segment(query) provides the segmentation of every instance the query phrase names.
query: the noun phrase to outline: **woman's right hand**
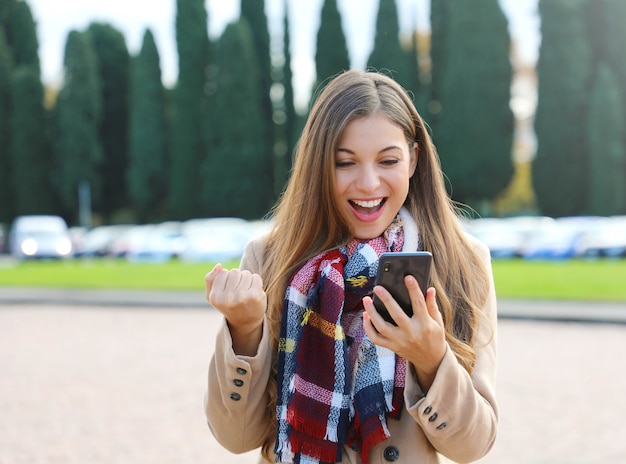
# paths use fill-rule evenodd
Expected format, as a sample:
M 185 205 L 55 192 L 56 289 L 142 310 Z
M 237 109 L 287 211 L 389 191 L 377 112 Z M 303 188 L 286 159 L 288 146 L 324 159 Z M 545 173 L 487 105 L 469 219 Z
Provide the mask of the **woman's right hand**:
M 263 321 L 267 303 L 267 298 L 261 277 L 246 270 L 233 269 L 229 270 L 225 269 L 219 263 L 205 276 L 206 298 L 209 303 L 224 315 L 229 327 L 233 341 L 234 352 L 240 355 L 255 356 L 262 334 Z

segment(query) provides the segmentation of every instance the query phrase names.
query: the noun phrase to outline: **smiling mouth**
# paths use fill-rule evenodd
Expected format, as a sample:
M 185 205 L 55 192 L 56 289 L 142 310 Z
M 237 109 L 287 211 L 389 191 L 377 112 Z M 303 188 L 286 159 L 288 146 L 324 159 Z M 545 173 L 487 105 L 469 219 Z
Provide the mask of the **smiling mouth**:
M 374 213 L 379 210 L 386 201 L 386 198 L 380 198 L 375 200 L 349 200 L 349 202 L 354 209 L 358 212 L 364 214 L 370 214 Z

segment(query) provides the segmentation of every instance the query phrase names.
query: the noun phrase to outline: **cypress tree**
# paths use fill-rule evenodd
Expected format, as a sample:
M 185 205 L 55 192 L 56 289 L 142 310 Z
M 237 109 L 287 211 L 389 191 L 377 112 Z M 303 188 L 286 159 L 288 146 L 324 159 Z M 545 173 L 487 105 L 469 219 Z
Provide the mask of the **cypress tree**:
M 12 62 L 9 49 L 5 40 L 4 30 L 0 26 L 0 222 L 9 222 L 13 214 L 13 202 L 11 185 L 10 180 L 10 138 L 11 134 L 10 121 L 12 111 L 11 98 L 11 78 L 13 70 Z
M 169 217 L 176 219 L 187 219 L 198 215 L 200 210 L 198 195 L 201 183 L 199 166 L 206 153 L 203 132 L 208 126 L 206 122 L 207 114 L 207 96 L 205 88 L 209 59 L 209 43 L 207 26 L 208 16 L 204 0 L 177 0 L 176 33 L 179 61 L 179 73 L 174 95 L 174 107 L 169 186 Z
M 166 156 L 167 152 L 167 132 L 165 94 L 161 78 L 161 70 L 159 54 L 151 31 L 146 29 L 139 54 L 132 60 L 130 85 L 129 150 L 129 161 L 126 175 L 130 201 L 138 219 L 142 222 L 157 221 L 164 218 L 164 204 L 166 196 L 167 180 Z
M 392 77 L 407 89 L 412 89 L 409 65 L 408 54 L 402 47 L 400 39 L 400 32 L 398 20 L 398 14 L 395 0 L 379 0 L 379 7 L 377 15 L 374 45 L 373 49 L 367 61 L 367 67 L 383 72 L 389 71 Z
M 436 142 L 438 135 L 438 131 L 436 127 L 441 109 L 441 104 L 440 100 L 442 91 L 443 77 L 445 74 L 445 65 L 448 46 L 449 23 L 452 10 L 452 0 L 431 0 L 430 18 L 431 32 L 430 58 L 431 62 L 430 95 L 430 99 L 428 109 L 430 116 L 430 124 L 433 129 L 435 140 Z
M 582 214 L 587 204 L 588 183 L 587 178 L 588 164 L 586 132 L 588 88 L 590 77 L 591 52 L 584 15 L 584 3 L 579 0 L 540 0 L 541 30 L 542 40 L 537 68 L 538 76 L 538 101 L 535 119 L 535 129 L 538 143 L 536 156 L 532 165 L 533 185 L 538 205 L 542 213 L 549 216 L 565 216 Z
M 590 190 L 589 213 L 596 215 L 626 214 L 626 152 L 623 139 L 624 123 L 624 114 L 622 106 L 622 93 L 614 73 L 608 65 L 600 62 L 592 89 L 590 101 L 588 130 L 590 165 Z
M 273 82 L 270 49 L 270 38 L 264 0 L 241 0 L 241 17 L 245 19 L 250 27 L 259 69 L 258 84 L 260 88 L 261 105 L 263 109 L 262 121 L 265 126 L 262 136 L 259 140 L 265 148 L 265 161 L 263 177 L 269 178 L 273 185 L 274 182 L 275 157 L 274 152 L 276 127 L 274 121 L 274 111 L 270 92 Z
M 343 71 L 350 69 L 350 60 L 345 37 L 342 26 L 342 20 L 337 5 L 336 0 L 324 0 L 323 6 L 321 12 L 320 26 L 317 35 L 315 60 L 316 68 L 316 82 L 314 91 L 312 97 L 312 102 L 325 85 L 328 80 Z
M 288 172 L 291 170 L 293 153 L 298 139 L 298 116 L 295 109 L 293 81 L 293 75 L 291 67 L 290 30 L 289 14 L 287 0 L 284 4 L 283 39 L 283 53 L 284 59 L 283 66 L 282 81 L 284 92 L 283 97 L 285 117 L 285 122 L 283 128 L 285 151 L 283 167 L 283 174 L 279 178 L 279 190 L 281 190 L 288 177 Z
M 126 171 L 128 154 L 128 110 L 129 63 L 130 57 L 123 34 L 108 23 L 91 23 L 87 31 L 90 36 L 97 58 L 102 94 L 102 118 L 99 129 L 99 138 L 101 142 L 103 151 L 103 162 L 101 166 L 102 188 L 102 195 L 103 203 L 97 206 L 108 221 L 114 211 L 127 205 L 127 192 L 124 172 Z
M 457 4 L 450 17 L 447 42 L 455 45 L 448 48 L 444 67 L 446 72 L 441 89 L 441 111 L 438 124 L 439 133 L 438 146 L 444 171 L 449 179 L 452 198 L 477 208 L 482 208 L 508 185 L 513 174 L 512 149 L 514 123 L 513 114 L 509 106 L 512 69 L 509 54 L 509 38 L 506 18 L 496 0 L 475 0 Z
M 205 209 L 204 213 L 210 216 L 234 216 L 252 219 L 257 219 L 266 214 L 273 200 L 273 186 L 263 167 L 265 161 L 264 157 L 259 155 L 258 144 L 264 129 L 262 118 L 264 114 L 258 87 L 259 72 L 251 30 L 246 20 L 242 17 L 239 21 L 229 24 L 226 28 L 218 43 L 215 62 L 218 70 L 216 78 L 217 89 L 213 103 L 215 112 L 229 123 L 221 125 L 211 156 L 203 164 L 202 172 L 203 176 L 202 198 Z
M 45 114 L 43 105 L 44 93 L 39 74 L 36 68 L 29 66 L 19 66 L 13 75 L 12 86 L 13 113 L 11 119 L 11 172 L 14 207 L 17 214 L 38 214 L 50 212 L 51 206 L 51 191 L 49 181 L 49 173 L 52 165 L 45 144 Z
M 78 188 L 81 183 L 88 183 L 94 204 L 100 204 L 102 182 L 99 174 L 102 161 L 102 149 L 98 136 L 102 115 L 102 95 L 96 56 L 89 35 L 75 30 L 69 33 L 66 44 L 64 59 L 64 80 L 59 93 L 55 109 L 55 144 L 56 172 L 54 185 L 64 210 L 64 215 L 77 220 L 79 211 Z
M 24 65 L 33 67 L 38 75 L 40 74 L 40 65 L 38 53 L 38 42 L 35 24 L 29 5 L 24 0 L 14 2 L 10 2 L 5 8 L 7 12 L 6 25 L 6 32 L 8 45 L 12 52 L 14 64 L 18 66 Z
M 598 64 L 603 63 L 611 68 L 620 89 L 626 89 L 626 51 L 623 46 L 626 41 L 626 29 L 623 24 L 623 20 L 626 16 L 626 3 L 622 0 L 596 0 L 587 4 L 588 16 L 590 20 L 590 36 L 593 46 L 593 56 L 594 64 L 593 69 L 598 69 Z M 626 115 L 626 91 L 622 91 L 622 114 Z M 626 147 L 626 130 L 622 130 L 622 142 Z

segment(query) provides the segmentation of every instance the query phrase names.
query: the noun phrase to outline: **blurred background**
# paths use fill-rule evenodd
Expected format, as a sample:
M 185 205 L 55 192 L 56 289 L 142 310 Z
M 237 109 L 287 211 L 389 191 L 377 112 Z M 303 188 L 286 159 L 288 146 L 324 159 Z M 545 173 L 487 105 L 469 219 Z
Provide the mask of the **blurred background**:
M 592 229 L 597 242 L 612 242 L 589 253 L 620 255 L 626 232 L 619 234 L 626 213 L 626 2 L 620 0 L 481 0 L 468 3 L 448 0 L 318 0 L 305 3 L 285 0 L 85 2 L 75 0 L 2 0 L 0 4 L 0 224 L 4 252 L 10 250 L 7 237 L 15 218 L 24 215 L 59 215 L 71 229 L 74 249 L 80 253 L 82 235 L 97 226 L 166 224 L 170 231 L 195 218 L 234 217 L 247 220 L 262 220 L 285 186 L 291 158 L 311 101 L 330 76 L 349 68 L 376 69 L 394 76 L 411 94 L 430 129 L 441 158 L 451 198 L 468 206 L 469 219 L 530 216 L 523 231 L 509 235 L 507 226 L 491 232 L 493 221 L 467 228 L 488 241 L 506 228 L 510 240 L 519 241 L 547 220 L 585 216 L 587 221 L 560 221 L 550 234 L 563 234 L 570 254 L 588 253 L 584 248 L 597 246 L 577 243 Z M 529 251 L 509 248 L 501 253 L 523 255 Z

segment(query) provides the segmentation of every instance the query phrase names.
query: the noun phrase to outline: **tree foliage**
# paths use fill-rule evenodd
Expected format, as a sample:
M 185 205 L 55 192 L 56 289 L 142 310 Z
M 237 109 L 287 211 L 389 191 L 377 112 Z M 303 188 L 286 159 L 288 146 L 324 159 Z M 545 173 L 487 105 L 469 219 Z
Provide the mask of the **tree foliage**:
M 542 39 L 538 64 L 538 102 L 535 119 L 535 127 L 538 143 L 537 152 L 532 168 L 533 184 L 539 208 L 543 214 L 551 216 L 565 216 L 583 214 L 587 203 L 588 181 L 587 174 L 589 166 L 587 152 L 587 139 L 586 135 L 588 98 L 588 87 L 590 79 L 591 50 L 587 33 L 584 11 L 584 2 L 580 0 L 540 0 L 539 7 Z
M 262 119 L 264 113 L 259 93 L 260 89 L 257 84 L 259 77 L 259 67 L 255 65 L 257 59 L 253 43 L 253 36 L 246 20 L 242 19 L 227 26 L 218 43 L 215 60 L 218 71 L 216 79 L 217 89 L 213 103 L 215 114 L 220 115 L 221 119 L 230 123 L 222 125 L 215 137 L 215 145 L 202 167 L 203 181 L 202 187 L 203 213 L 210 216 L 235 216 L 257 219 L 266 214 L 273 200 L 273 185 L 265 167 L 266 161 L 264 154 L 259 150 L 258 141 L 263 136 L 264 126 Z M 232 61 L 233 55 L 240 58 Z
M 129 190 L 130 202 L 139 220 L 145 222 L 164 218 L 164 205 L 167 189 L 167 129 L 165 93 L 161 78 L 160 57 L 151 31 L 146 29 L 139 54 L 132 60 L 129 96 L 129 157 L 126 178 Z
M 591 94 L 588 121 L 588 126 L 590 169 L 589 213 L 596 215 L 626 214 L 626 152 L 624 144 L 624 114 L 622 104 L 622 91 L 618 84 L 613 71 L 608 65 L 600 62 L 594 81 Z
M 33 67 L 33 68 L 39 76 L 40 71 L 40 67 L 38 51 L 39 47 L 34 19 L 30 8 L 27 2 L 22 0 L 16 1 L 9 1 L 4 8 L 6 16 L 5 29 L 8 44 L 12 52 L 14 62 L 16 66 L 24 65 Z
M 512 70 L 509 55 L 509 38 L 506 19 L 496 0 L 476 0 L 472 2 L 462 2 L 455 6 L 448 23 L 447 50 L 444 65 L 446 72 L 442 82 L 440 99 L 441 109 L 438 125 L 438 146 L 444 171 L 449 180 L 453 199 L 480 209 L 480 203 L 491 200 L 507 186 L 513 174 L 512 150 L 513 134 L 513 115 L 509 105 Z
M 0 222 L 4 221 L 8 222 L 12 215 L 13 207 L 10 168 L 10 140 L 11 136 L 10 121 L 12 111 L 11 96 L 11 78 L 13 70 L 12 62 L 9 49 L 5 39 L 4 30 L 0 26 Z
M 96 55 L 89 35 L 83 32 L 71 31 L 68 36 L 64 56 L 64 80 L 55 108 L 55 151 L 56 165 L 55 186 L 66 215 L 74 219 L 78 218 L 79 206 L 77 193 L 80 182 L 88 182 L 91 189 L 91 196 L 96 204 L 100 203 L 102 179 L 100 173 L 102 161 L 102 148 L 98 134 L 102 116 L 102 95 Z
M 176 33 L 179 60 L 178 79 L 174 93 L 174 107 L 169 189 L 169 216 L 174 219 L 187 219 L 195 216 L 200 212 L 199 197 L 201 182 L 199 166 L 207 151 L 203 140 L 203 129 L 206 129 L 207 107 L 207 95 L 205 91 L 206 77 L 209 61 L 209 42 L 207 29 L 208 15 L 204 0 L 177 0 Z
M 316 82 L 311 100 L 315 100 L 315 95 L 321 91 L 328 79 L 343 71 L 350 69 L 350 60 L 345 35 L 343 31 L 341 15 L 338 9 L 336 0 L 324 0 L 321 12 L 320 26 L 318 30 L 317 37 L 315 58 L 316 70 Z
M 274 183 L 274 147 L 276 138 L 275 134 L 274 111 L 271 96 L 271 89 L 273 84 L 269 30 L 267 17 L 265 11 L 265 0 L 241 0 L 241 18 L 246 20 L 249 26 L 257 59 L 259 73 L 258 82 L 260 89 L 259 94 L 263 111 L 262 121 L 265 127 L 262 136 L 257 142 L 257 148 L 264 147 L 264 155 L 267 163 L 262 167 L 266 172 L 262 175 Z
M 11 163 L 11 176 L 13 183 L 13 207 L 21 214 L 40 214 L 50 212 L 52 207 L 51 200 L 51 188 L 49 180 L 51 161 L 44 136 L 46 119 L 43 104 L 43 88 L 37 68 L 30 66 L 19 66 L 13 74 L 12 81 L 12 98 L 14 110 L 11 117 L 11 142 L 10 147 Z
M 90 36 L 97 59 L 102 98 L 102 118 L 98 131 L 98 135 L 103 151 L 103 161 L 101 166 L 102 190 L 103 203 L 96 205 L 105 217 L 109 218 L 114 211 L 127 205 L 126 184 L 124 175 L 127 166 L 128 132 L 128 101 L 129 67 L 130 57 L 123 34 L 111 25 L 104 23 L 91 23 L 86 31 Z
M 407 89 L 412 88 L 411 81 L 411 75 L 409 67 L 409 55 L 403 48 L 400 39 L 400 30 L 398 20 L 398 13 L 396 5 L 396 0 L 379 0 L 379 7 L 377 15 L 375 36 L 373 49 L 367 61 L 367 67 L 383 72 L 390 73 L 392 77 Z

